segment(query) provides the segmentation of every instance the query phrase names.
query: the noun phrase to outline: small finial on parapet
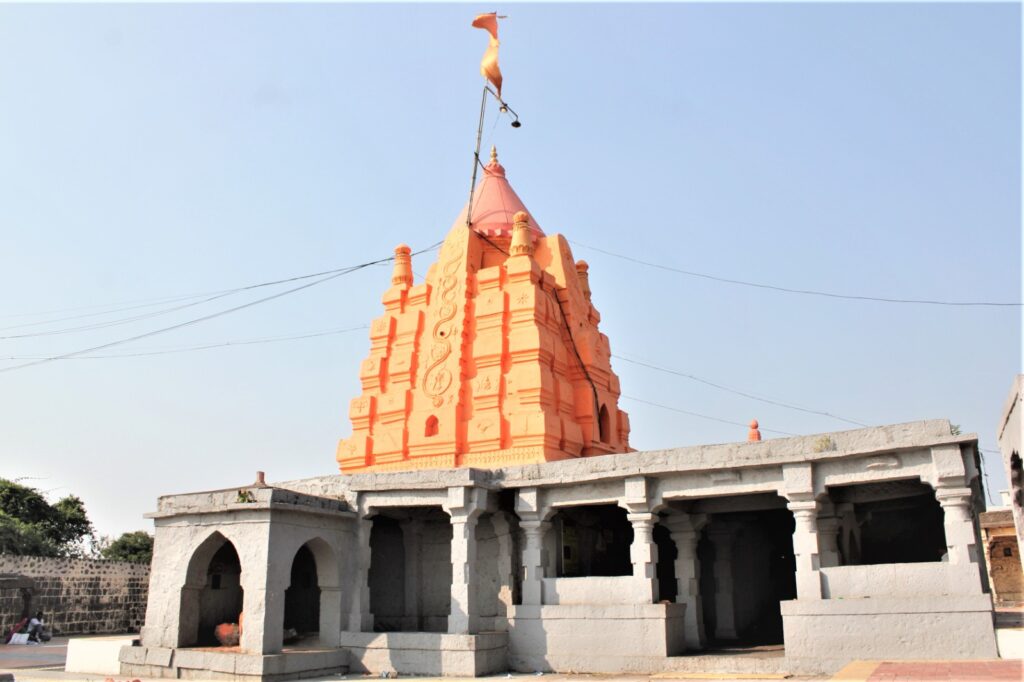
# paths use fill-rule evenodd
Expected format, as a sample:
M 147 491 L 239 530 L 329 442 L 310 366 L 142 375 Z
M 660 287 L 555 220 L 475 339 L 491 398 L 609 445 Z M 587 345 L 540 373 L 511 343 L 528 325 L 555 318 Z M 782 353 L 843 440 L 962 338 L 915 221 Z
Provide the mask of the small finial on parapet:
M 394 251 L 394 258 L 395 262 L 392 277 L 392 285 L 397 286 L 404 284 L 411 287 L 413 283 L 413 274 L 411 264 L 411 248 L 404 244 L 399 244 Z
M 496 146 L 492 145 L 490 153 L 490 159 L 491 163 L 498 164 L 498 154 L 496 148 Z
M 529 226 L 529 215 L 524 211 L 519 211 L 513 215 L 513 229 L 510 248 L 510 256 L 517 256 L 522 255 L 531 256 L 535 253 Z
M 256 480 L 253 487 L 270 487 L 266 484 L 265 477 L 265 471 L 256 471 Z
M 761 441 L 761 434 L 759 430 L 759 422 L 755 419 L 750 422 L 748 435 L 747 442 L 757 442 Z
M 589 283 L 589 266 L 587 262 L 583 260 L 576 261 L 576 269 L 579 282 L 586 300 L 591 301 L 591 291 Z

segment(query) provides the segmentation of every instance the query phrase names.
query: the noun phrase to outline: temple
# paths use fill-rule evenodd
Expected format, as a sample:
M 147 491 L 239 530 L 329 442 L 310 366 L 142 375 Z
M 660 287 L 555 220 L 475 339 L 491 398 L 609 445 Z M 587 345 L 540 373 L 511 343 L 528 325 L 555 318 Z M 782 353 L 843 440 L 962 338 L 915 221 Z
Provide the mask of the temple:
M 544 232 L 511 187 L 494 151 L 470 204 L 456 220 L 422 282 L 416 283 L 409 247 L 399 245 L 382 315 L 371 324 L 369 355 L 358 368 L 362 392 L 348 403 L 353 433 L 340 442 L 335 456 L 342 473 L 269 484 L 263 478 L 234 488 L 160 497 L 154 513 L 155 543 L 145 625 L 139 642 L 118 651 L 123 676 L 265 681 L 346 673 L 477 676 L 508 671 L 756 675 L 828 675 L 854 660 L 995 658 L 998 654 L 989 577 L 983 568 L 978 514 L 985 509 L 977 436 L 956 430 L 944 419 L 763 440 L 757 420 L 735 442 L 639 452 L 629 448 L 630 422 L 618 405 L 620 389 L 590 290 L 587 264 L 574 259 L 565 237 Z M 1006 445 L 1017 457 L 1020 409 Z M 218 632 L 237 633 L 237 642 L 218 642 Z
M 619 382 L 611 367 L 609 341 L 599 330 L 600 316 L 592 303 L 586 262 L 574 260 L 565 237 L 545 234 L 510 185 L 494 148 L 475 193 L 468 221 L 468 203 L 449 232 L 423 283 L 415 284 L 409 246 L 397 246 L 391 285 L 383 295 L 384 314 L 371 323 L 370 354 L 360 367 L 362 394 L 350 401 L 351 437 L 340 441 L 336 458 L 342 472 L 471 466 L 486 467 L 549 461 L 628 451 L 629 420 L 618 406 Z

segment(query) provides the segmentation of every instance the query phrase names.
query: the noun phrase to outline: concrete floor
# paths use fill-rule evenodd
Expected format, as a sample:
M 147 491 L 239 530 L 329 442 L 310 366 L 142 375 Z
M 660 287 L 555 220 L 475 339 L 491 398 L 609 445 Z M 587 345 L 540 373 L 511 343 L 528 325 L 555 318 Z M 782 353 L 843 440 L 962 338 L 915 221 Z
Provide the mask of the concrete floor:
M 995 660 L 991 661 L 904 661 L 896 662 L 874 661 L 854 661 L 830 678 L 812 677 L 793 677 L 780 674 L 759 673 L 744 674 L 701 672 L 673 672 L 648 675 L 522 674 L 503 674 L 484 679 L 543 680 L 550 682 L 652 682 L 660 680 L 798 680 L 804 682 L 823 682 L 830 680 L 849 682 L 963 682 L 969 680 L 1002 680 L 1020 682 L 1024 679 L 1024 660 Z M 36 646 L 22 646 L 0 645 L 0 673 L 12 673 L 16 681 L 37 682 L 104 682 L 108 676 L 63 673 L 68 638 L 56 638 L 50 642 Z M 340 680 L 366 680 L 378 678 L 353 674 L 310 679 L 305 682 L 336 682 Z M 442 678 L 407 677 L 418 682 L 440 682 Z M 115 682 L 133 682 L 126 678 L 115 678 Z M 139 680 L 139 682 L 167 682 L 163 680 Z M 472 678 L 443 678 L 449 680 Z M 725 656 L 729 652 L 717 652 Z

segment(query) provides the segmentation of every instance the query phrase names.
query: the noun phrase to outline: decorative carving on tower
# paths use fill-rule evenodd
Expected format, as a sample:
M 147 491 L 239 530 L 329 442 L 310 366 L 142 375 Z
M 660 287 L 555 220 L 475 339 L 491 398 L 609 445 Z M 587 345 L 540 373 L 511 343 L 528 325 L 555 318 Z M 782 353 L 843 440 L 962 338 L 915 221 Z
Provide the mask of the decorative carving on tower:
M 492 467 L 628 451 L 629 419 L 618 407 L 619 380 L 611 369 L 609 339 L 598 330 L 600 316 L 592 304 L 586 263 L 574 261 L 568 242 L 560 235 L 545 235 L 512 189 L 492 147 L 491 159 L 474 194 L 470 228 L 466 228 L 466 210 L 454 223 L 423 283 L 414 285 L 408 246 L 396 247 L 392 286 L 383 294 L 384 314 L 371 324 L 369 357 L 360 366 L 361 395 L 350 402 L 352 436 L 339 442 L 337 459 L 342 472 L 467 466 Z

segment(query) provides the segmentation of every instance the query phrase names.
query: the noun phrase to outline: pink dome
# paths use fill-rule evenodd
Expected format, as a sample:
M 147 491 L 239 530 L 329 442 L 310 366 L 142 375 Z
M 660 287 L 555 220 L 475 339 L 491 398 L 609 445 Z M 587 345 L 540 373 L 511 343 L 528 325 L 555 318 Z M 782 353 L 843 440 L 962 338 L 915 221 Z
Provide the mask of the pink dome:
M 474 231 L 490 237 L 511 237 L 515 214 L 520 211 L 529 212 L 506 178 L 504 168 L 497 160 L 496 151 L 492 149 L 491 162 L 484 168 L 483 177 L 476 186 L 473 197 L 473 210 L 471 216 L 471 226 Z M 530 213 L 530 228 L 535 240 L 545 234 Z M 466 225 L 466 208 L 464 207 L 454 225 Z

